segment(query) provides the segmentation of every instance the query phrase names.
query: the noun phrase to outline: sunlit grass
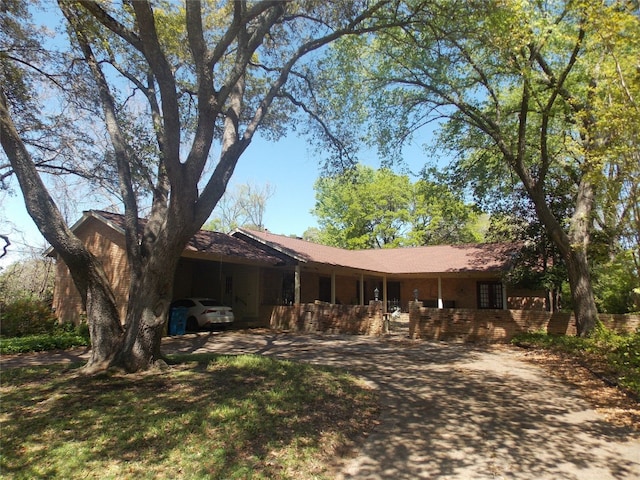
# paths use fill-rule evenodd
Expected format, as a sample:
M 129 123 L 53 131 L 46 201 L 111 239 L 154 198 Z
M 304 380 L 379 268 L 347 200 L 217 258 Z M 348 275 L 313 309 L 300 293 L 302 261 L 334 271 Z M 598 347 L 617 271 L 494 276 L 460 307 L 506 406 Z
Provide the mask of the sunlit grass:
M 377 414 L 377 395 L 351 376 L 343 372 L 257 356 L 229 356 L 200 355 L 174 357 L 175 364 L 167 370 L 133 375 L 113 373 L 91 378 L 77 375 L 73 367 L 33 367 L 2 371 L 0 414 L 1 456 L 0 464 L 3 478 L 101 478 L 158 478 L 221 479 L 332 478 L 331 461 L 355 438 L 370 428 Z

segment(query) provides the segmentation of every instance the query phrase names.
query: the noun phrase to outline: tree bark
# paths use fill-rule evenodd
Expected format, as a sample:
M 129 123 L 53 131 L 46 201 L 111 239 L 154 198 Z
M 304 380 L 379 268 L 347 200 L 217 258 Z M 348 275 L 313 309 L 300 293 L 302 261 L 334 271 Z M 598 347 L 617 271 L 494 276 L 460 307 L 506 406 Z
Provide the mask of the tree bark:
M 573 249 L 565 259 L 567 267 L 569 282 L 574 313 L 576 320 L 577 335 L 582 337 L 588 335 L 596 326 L 598 319 L 598 314 L 592 288 L 589 268 L 586 255 L 583 251 Z
M 161 341 L 166 323 L 173 294 L 173 281 L 180 254 L 184 247 L 177 244 L 171 249 L 179 253 L 173 253 L 161 248 L 154 248 L 150 253 L 142 275 L 137 286 L 131 289 L 127 312 L 126 329 L 123 344 L 114 363 L 128 371 L 132 372 L 149 369 L 155 365 L 163 358 L 161 352 Z
M 84 369 L 86 373 L 90 373 L 105 370 L 111 365 L 122 343 L 122 328 L 114 296 L 107 279 L 99 262 L 92 256 L 78 268 L 76 274 L 70 269 L 74 278 L 86 273 L 88 277 L 85 305 L 90 332 L 91 346 L 91 355 Z
M 592 186 L 588 181 L 582 180 L 579 186 L 574 213 L 570 220 L 569 233 L 565 232 L 553 214 L 545 200 L 544 192 L 537 189 L 528 189 L 530 196 L 534 203 L 539 217 L 552 240 L 558 248 L 567 266 L 567 272 L 578 336 L 587 336 L 595 327 L 598 320 L 598 314 L 591 283 L 590 271 L 587 256 L 587 250 L 589 242 L 589 221 L 594 199 Z
M 38 173 L 33 162 L 12 121 L 4 91 L 0 91 L 0 141 L 15 173 L 23 193 L 27 210 L 41 233 L 65 262 L 81 297 L 86 310 L 91 335 L 92 353 L 86 368 L 89 371 L 106 368 L 114 358 L 121 341 L 122 330 L 114 296 L 101 264 L 86 248 L 67 226 Z

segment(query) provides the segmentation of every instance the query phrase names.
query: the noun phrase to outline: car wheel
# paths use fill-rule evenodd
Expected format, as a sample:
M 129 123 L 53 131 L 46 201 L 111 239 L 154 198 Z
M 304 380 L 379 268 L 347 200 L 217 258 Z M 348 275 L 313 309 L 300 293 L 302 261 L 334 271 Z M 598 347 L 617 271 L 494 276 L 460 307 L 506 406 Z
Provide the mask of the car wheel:
M 198 331 L 199 326 L 197 321 L 195 317 L 189 317 L 187 320 L 186 326 L 186 330 L 189 331 L 193 332 Z

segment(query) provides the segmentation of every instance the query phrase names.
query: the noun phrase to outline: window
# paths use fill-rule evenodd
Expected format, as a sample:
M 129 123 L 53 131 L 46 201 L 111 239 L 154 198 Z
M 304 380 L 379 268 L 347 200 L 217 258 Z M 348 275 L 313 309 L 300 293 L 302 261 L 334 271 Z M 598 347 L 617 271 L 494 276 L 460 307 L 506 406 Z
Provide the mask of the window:
M 478 282 L 477 286 L 478 288 L 478 309 L 503 309 L 503 288 L 501 282 Z
M 225 294 L 228 295 L 232 295 L 233 293 L 233 277 L 231 276 L 226 276 L 225 281 Z
M 183 307 L 190 308 L 196 306 L 195 302 L 190 299 L 182 299 L 175 301 L 171 304 L 171 308 L 179 307 Z

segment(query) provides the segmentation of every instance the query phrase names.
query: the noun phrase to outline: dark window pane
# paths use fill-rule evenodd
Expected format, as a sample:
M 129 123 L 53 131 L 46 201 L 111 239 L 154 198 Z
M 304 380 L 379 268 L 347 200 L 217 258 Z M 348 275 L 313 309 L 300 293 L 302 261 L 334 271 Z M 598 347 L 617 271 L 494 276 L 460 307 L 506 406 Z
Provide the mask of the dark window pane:
M 200 300 L 200 303 L 204 306 L 222 306 L 221 302 L 218 301 L 213 299 L 203 299 L 205 300 Z
M 477 291 L 478 289 L 478 308 L 483 309 L 503 309 L 503 295 L 502 284 L 499 282 L 478 282 Z

